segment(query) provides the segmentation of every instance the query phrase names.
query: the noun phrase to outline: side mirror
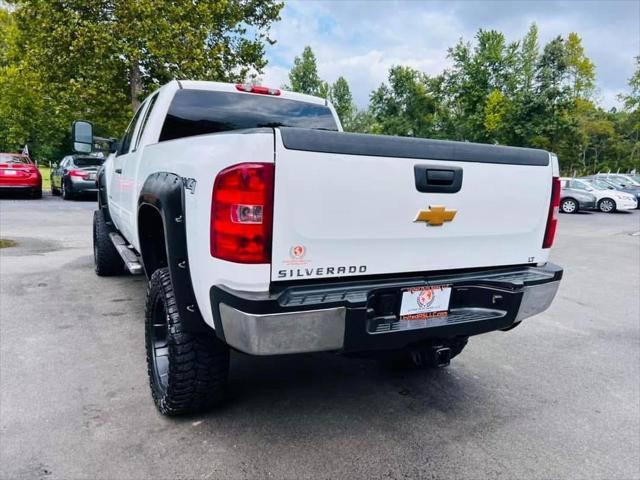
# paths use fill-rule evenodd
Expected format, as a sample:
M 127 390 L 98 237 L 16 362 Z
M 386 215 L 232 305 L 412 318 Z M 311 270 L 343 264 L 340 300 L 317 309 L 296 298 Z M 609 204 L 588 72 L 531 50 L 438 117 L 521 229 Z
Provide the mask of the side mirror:
M 120 145 L 119 141 L 113 140 L 109 142 L 109 153 L 117 153 L 119 149 Z
M 77 120 L 72 123 L 72 134 L 73 150 L 77 153 L 91 153 L 93 146 L 93 127 L 90 122 Z

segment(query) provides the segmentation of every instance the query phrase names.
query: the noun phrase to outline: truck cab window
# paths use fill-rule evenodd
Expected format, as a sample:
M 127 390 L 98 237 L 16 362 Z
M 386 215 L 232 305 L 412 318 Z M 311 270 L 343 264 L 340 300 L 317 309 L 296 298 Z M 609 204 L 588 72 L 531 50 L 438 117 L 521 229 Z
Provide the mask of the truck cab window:
M 337 131 L 338 129 L 330 108 L 321 104 L 253 94 L 189 89 L 185 89 L 177 91 L 171 104 L 158 141 L 163 141 L 192 136 L 243 129 L 284 126 Z
M 158 96 L 157 91 L 150 99 L 148 102 L 148 107 L 147 107 L 137 134 L 135 143 L 133 145 L 132 151 L 135 151 L 138 147 L 140 140 L 145 129 L 152 110 L 154 106 L 156 100 Z
M 144 108 L 144 104 L 139 107 L 130 123 L 125 132 L 122 139 L 117 155 L 121 155 L 125 154 L 129 152 L 134 131 L 140 115 Z

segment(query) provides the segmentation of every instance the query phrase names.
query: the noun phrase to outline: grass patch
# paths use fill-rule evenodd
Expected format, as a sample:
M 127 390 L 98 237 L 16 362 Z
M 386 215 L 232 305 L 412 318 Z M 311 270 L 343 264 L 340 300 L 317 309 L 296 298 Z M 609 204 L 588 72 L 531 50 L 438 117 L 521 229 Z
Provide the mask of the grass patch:
M 8 239 L 4 239 L 0 238 L 0 248 L 4 248 L 13 247 L 17 245 L 17 244 L 18 243 L 13 240 Z
M 39 166 L 38 168 L 42 176 L 43 190 L 44 191 L 50 190 L 51 185 L 50 184 L 50 178 L 51 168 L 42 166 Z

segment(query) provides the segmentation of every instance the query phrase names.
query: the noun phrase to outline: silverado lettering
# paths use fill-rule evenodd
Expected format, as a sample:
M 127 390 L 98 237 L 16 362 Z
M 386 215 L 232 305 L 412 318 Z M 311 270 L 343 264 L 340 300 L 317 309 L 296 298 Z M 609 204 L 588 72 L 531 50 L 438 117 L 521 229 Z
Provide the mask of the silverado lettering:
M 367 267 L 363 265 L 364 266 L 349 266 L 327 267 L 288 269 L 278 270 L 278 278 L 307 277 L 329 275 L 334 275 L 334 273 L 338 275 L 353 274 L 357 273 L 362 274 L 366 273 Z

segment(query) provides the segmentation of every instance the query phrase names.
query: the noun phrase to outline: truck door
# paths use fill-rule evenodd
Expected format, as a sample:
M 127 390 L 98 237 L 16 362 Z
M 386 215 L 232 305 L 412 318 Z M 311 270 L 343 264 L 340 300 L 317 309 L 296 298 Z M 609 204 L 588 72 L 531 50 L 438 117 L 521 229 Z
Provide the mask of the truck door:
M 130 238 L 128 230 L 128 216 L 123 210 L 123 200 L 128 197 L 127 191 L 134 187 L 127 180 L 124 175 L 125 165 L 131 166 L 130 164 L 135 162 L 135 152 L 132 152 L 132 142 L 142 113 L 145 107 L 143 103 L 138 109 L 126 130 L 122 138 L 114 159 L 114 171 L 110 178 L 110 183 L 108 186 L 108 197 L 111 216 L 117 227 L 125 236 L 128 240 Z
M 158 94 L 158 92 L 147 99 L 140 107 L 137 114 L 138 118 L 134 119 L 136 124 L 132 132 L 132 136 L 128 143 L 129 151 L 124 157 L 121 166 L 120 180 L 121 184 L 119 204 L 120 208 L 120 214 L 124 228 L 123 233 L 130 242 L 136 242 L 137 228 L 137 215 L 138 193 L 143 185 L 137 185 L 138 170 L 142 153 L 142 146 L 140 142 Z

